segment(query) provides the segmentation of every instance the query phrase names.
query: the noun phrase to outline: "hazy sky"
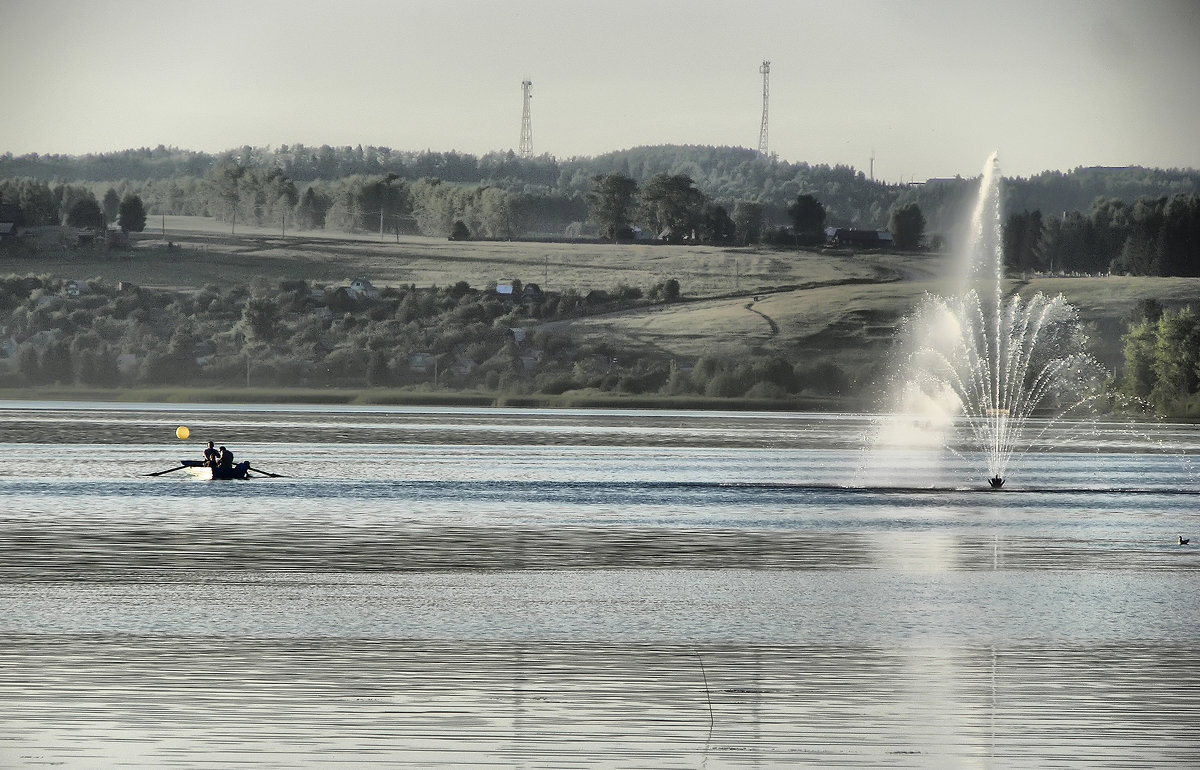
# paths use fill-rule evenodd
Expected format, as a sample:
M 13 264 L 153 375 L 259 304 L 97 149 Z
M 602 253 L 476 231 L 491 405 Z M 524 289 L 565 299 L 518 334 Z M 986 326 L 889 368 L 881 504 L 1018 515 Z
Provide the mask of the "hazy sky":
M 295 0 L 114 0 L 4 0 L 0 18 L 0 67 L 8 87 L 0 121 L 0 151 L 80 154 L 162 144 L 203 151 L 281 144 L 382 145 L 401 150 L 457 150 L 476 154 L 518 147 L 524 77 L 533 80 L 533 149 L 563 158 L 662 143 L 758 147 L 762 103 L 760 63 L 771 60 L 769 145 L 783 160 L 852 165 L 867 172 L 873 150 L 875 177 L 890 181 L 977 174 L 991 150 L 998 150 L 1006 176 L 1100 164 L 1200 168 L 1200 0 L 774 0 L 425 0 L 340 0 L 319 5 Z

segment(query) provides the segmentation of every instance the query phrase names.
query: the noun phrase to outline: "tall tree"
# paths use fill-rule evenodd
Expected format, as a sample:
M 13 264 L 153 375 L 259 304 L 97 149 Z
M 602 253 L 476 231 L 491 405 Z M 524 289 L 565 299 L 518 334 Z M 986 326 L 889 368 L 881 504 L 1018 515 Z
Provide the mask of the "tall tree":
M 761 238 L 763 219 L 763 205 L 757 202 L 739 201 L 734 206 L 732 217 L 740 241 L 744 244 L 757 243 Z
M 1090 254 L 1094 254 L 1094 229 L 1090 219 L 1077 211 L 1069 211 L 1061 217 L 1054 216 L 1044 220 L 1043 249 L 1048 269 L 1054 272 L 1070 272 L 1085 269 Z
M 106 225 L 104 214 L 94 197 L 77 199 L 67 214 L 66 223 L 69 227 L 103 229 Z
M 296 218 L 298 227 L 302 229 L 309 229 L 324 228 L 325 224 L 326 212 L 329 206 L 329 201 L 325 196 L 317 193 L 312 186 L 309 186 L 301 197 L 296 208 Z
M 26 226 L 58 225 L 60 221 L 58 202 L 47 182 L 30 179 L 19 179 L 10 184 L 6 182 L 2 185 L 7 188 L 3 196 L 6 201 L 15 202 L 21 213 L 21 223 Z
M 102 205 L 106 224 L 110 224 L 116 222 L 119 213 L 121 197 L 114 188 L 109 187 L 104 195 Z
M 118 217 L 118 225 L 123 232 L 141 232 L 145 229 L 147 217 L 144 205 L 139 195 L 129 192 L 121 201 Z
M 608 174 L 593 176 L 586 197 L 589 221 L 596 225 L 602 238 L 612 240 L 629 235 L 630 223 L 637 196 L 638 186 L 635 180 L 623 174 L 613 172 Z
M 1157 323 L 1155 355 L 1153 366 L 1155 381 L 1150 393 L 1150 400 L 1160 412 L 1169 413 L 1177 412 L 1186 399 L 1197 391 L 1200 377 L 1197 367 L 1200 362 L 1200 319 L 1189 306 L 1175 312 L 1166 311 Z
M 241 180 L 246 172 L 246 168 L 235 163 L 226 162 L 213 167 L 206 176 L 205 181 L 210 197 L 217 204 L 217 219 L 228 218 L 231 222 L 231 232 L 236 231 L 236 224 L 242 196 Z
M 494 187 L 488 187 L 480 192 L 480 217 L 483 230 L 486 235 L 493 238 L 510 239 L 520 234 L 521 226 L 521 212 L 518 197 Z
M 1003 229 L 1003 248 L 1005 265 L 1020 272 L 1041 268 L 1041 253 L 1040 249 L 1043 229 L 1041 211 L 1025 211 L 1010 215 Z
M 824 238 L 824 230 L 826 218 L 826 211 L 824 205 L 811 194 L 800 194 L 792 205 L 788 208 L 787 212 L 793 223 L 794 232 L 799 241 L 807 243 L 818 243 Z
M 711 201 L 707 201 L 701 207 L 698 236 L 701 241 L 707 243 L 722 243 L 732 240 L 736 233 L 736 226 L 724 207 Z
M 1163 211 L 1162 224 L 1156 239 L 1164 275 L 1187 277 L 1200 277 L 1200 196 L 1192 194 L 1179 194 L 1167 200 Z
M 889 222 L 889 229 L 892 234 L 893 244 L 897 249 L 906 250 L 915 250 L 921 247 L 925 231 L 926 220 L 917 202 L 910 202 L 893 209 Z
M 642 218 L 657 232 L 671 239 L 693 237 L 699 227 L 706 196 L 697 188 L 692 178 L 685 174 L 670 174 L 660 173 L 651 177 L 642 188 L 641 197 Z
M 89 201 L 95 204 L 95 196 L 89 188 L 75 185 L 63 184 L 55 187 L 53 192 L 58 203 L 58 208 L 63 218 L 62 223 L 67 224 L 71 213 L 80 201 Z
M 273 298 L 259 295 L 253 295 L 247 301 L 242 314 L 241 325 L 248 341 L 252 343 L 264 343 L 268 344 L 274 341 L 279 331 L 279 325 L 281 314 L 279 306 Z
M 1127 395 L 1143 399 L 1148 398 L 1154 385 L 1154 361 L 1156 350 L 1156 340 L 1157 322 L 1143 318 L 1132 325 L 1123 339 L 1124 366 L 1122 388 Z

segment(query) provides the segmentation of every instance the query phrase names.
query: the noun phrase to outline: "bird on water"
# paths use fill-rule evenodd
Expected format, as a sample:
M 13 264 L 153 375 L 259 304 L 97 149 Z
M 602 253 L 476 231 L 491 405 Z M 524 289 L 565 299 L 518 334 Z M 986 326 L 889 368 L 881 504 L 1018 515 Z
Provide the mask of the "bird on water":
M 1181 534 L 1178 538 L 1179 542 L 1179 545 L 1187 545 L 1190 541 L 1190 539 L 1182 537 L 1182 535 Z

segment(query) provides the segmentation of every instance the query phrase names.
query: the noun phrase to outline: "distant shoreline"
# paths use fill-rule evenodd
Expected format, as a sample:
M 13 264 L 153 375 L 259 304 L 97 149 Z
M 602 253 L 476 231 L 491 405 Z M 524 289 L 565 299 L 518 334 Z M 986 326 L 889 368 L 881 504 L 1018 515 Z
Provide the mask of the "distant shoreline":
M 759 399 L 673 396 L 615 395 L 596 392 L 553 394 L 512 394 L 471 391 L 413 391 L 401 389 L 217 388 L 128 388 L 106 389 L 55 386 L 0 389 L 0 401 L 97 402 L 179 404 L 247 404 L 379 406 L 409 406 L 499 408 L 623 409 L 697 411 L 831 412 L 862 411 L 867 407 L 859 398 L 799 397 L 788 399 Z

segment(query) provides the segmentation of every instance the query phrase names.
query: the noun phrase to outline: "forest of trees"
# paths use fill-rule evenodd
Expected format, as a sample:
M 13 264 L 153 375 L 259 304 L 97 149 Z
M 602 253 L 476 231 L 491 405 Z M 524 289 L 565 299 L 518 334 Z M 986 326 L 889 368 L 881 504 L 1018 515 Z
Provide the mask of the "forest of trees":
M 1121 386 L 1125 394 L 1148 403 L 1158 414 L 1200 416 L 1200 316 L 1189 306 L 1173 311 L 1163 309 L 1156 301 L 1144 302 L 1124 341 L 1125 364 Z
M 114 285 L 95 280 L 83 284 L 34 276 L 0 277 L 0 311 L 8 341 L 0 350 L 0 387 L 75 385 L 102 387 L 159 386 L 376 387 L 433 386 L 513 394 L 554 394 L 582 388 L 615 393 L 726 397 L 786 398 L 795 393 L 826 394 L 847 387 L 847 376 L 832 366 L 816 370 L 792 365 L 776 355 L 764 354 L 728 359 L 717 356 L 701 357 L 688 372 L 661 358 L 643 357 L 603 344 L 577 344 L 559 335 L 513 331 L 531 319 L 551 320 L 630 307 L 680 301 L 679 282 L 669 278 L 646 292 L 625 285 L 590 294 L 541 292 L 536 286 L 514 283 L 513 295 L 501 295 L 492 287 L 472 289 L 464 281 L 446 288 L 388 287 L 374 295 L 354 294 L 339 286 L 316 287 L 300 279 L 249 288 L 208 286 L 197 292 L 175 292 Z
M 213 215 L 235 231 L 239 223 L 293 229 L 323 228 L 464 238 L 576 237 L 629 238 L 636 236 L 732 244 L 765 241 L 796 246 L 817 245 L 821 226 L 892 229 L 896 248 L 951 245 L 977 190 L 974 179 L 931 180 L 923 185 L 890 185 L 871 181 L 850 167 L 785 163 L 744 149 L 678 146 L 644 147 L 583 159 L 520 158 L 513 154 L 405 153 L 377 147 L 248 147 L 214 156 L 163 147 L 87 156 L 0 156 L 0 218 L 28 226 L 59 224 L 88 227 L 117 223 L 123 230 L 140 230 L 149 214 Z M 1004 181 L 1006 263 L 1014 271 L 1200 276 L 1200 172 L 1093 168 Z
M 385 230 L 446 236 L 460 219 L 473 237 L 560 236 L 579 233 L 588 219 L 587 198 L 596 177 L 619 173 L 644 189 L 653 177 L 687 177 L 707 200 L 734 216 L 738 206 L 755 208 L 766 231 L 789 224 L 788 208 L 804 193 L 822 202 L 829 226 L 884 229 L 896 209 L 914 202 L 925 217 L 927 231 L 949 238 L 964 219 L 976 191 L 975 179 L 953 178 L 916 185 L 872 181 L 854 167 L 785 162 L 744 148 L 666 145 L 634 148 L 593 157 L 559 160 L 547 155 L 526 159 L 510 151 L 478 156 L 454 152 L 403 152 L 384 147 L 284 145 L 276 148 L 244 147 L 215 155 L 164 147 L 79 156 L 0 154 L 0 181 L 27 179 L 46 183 L 49 190 L 65 185 L 90 189 L 99 201 L 110 188 L 121 197 L 134 192 L 145 202 L 148 214 L 212 215 L 228 221 L 297 227 L 319 226 L 379 230 L 381 213 Z M 1200 171 L 1133 168 L 1080 169 L 1005 180 L 1005 207 L 1009 212 L 1039 211 L 1047 223 L 1069 212 L 1087 212 L 1098 197 L 1133 205 L 1137 200 L 1200 194 Z M 26 213 L 32 223 L 49 223 L 43 204 Z
M 1200 194 L 1178 194 L 1168 197 L 1141 199 L 1131 204 L 1117 199 L 1096 199 L 1088 213 L 1071 211 L 1059 216 L 1045 216 L 1039 211 L 1024 211 L 1009 215 L 1004 232 L 1006 261 L 1011 269 L 1026 271 L 1030 270 L 1063 273 L 1114 273 L 1143 276 L 1200 277 Z

